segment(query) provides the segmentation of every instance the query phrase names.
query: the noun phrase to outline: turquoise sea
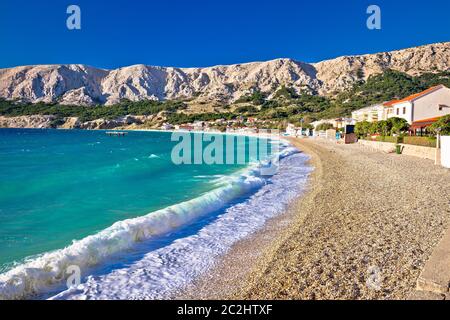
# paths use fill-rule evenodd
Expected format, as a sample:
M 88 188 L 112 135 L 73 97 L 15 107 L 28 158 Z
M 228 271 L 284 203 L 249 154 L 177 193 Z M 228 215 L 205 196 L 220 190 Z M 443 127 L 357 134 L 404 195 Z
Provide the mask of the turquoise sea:
M 190 254 L 183 253 L 188 260 L 198 259 L 198 253 L 210 254 L 210 258 L 221 254 L 240 238 L 262 226 L 265 220 L 283 209 L 290 199 L 301 191 L 309 172 L 305 156 L 291 150 L 282 157 L 280 174 L 269 178 L 261 177 L 258 172 L 258 160 L 269 160 L 253 158 L 247 154 L 245 164 L 211 165 L 174 165 L 170 155 L 177 142 L 171 141 L 171 132 L 130 132 L 124 137 L 110 137 L 102 131 L 10 129 L 0 129 L 0 298 L 26 298 L 46 291 L 48 286 L 57 284 L 65 279 L 64 268 L 72 264 L 79 265 L 84 271 L 103 264 L 117 253 L 132 250 L 139 243 L 148 245 L 146 251 L 161 260 L 161 249 L 171 253 L 169 260 L 182 259 L 182 253 L 174 255 L 172 246 L 181 242 L 192 250 Z M 264 214 L 260 214 L 255 221 L 240 221 L 237 216 L 230 220 L 235 209 L 245 219 L 251 218 L 245 205 L 265 189 L 266 195 L 270 190 L 280 203 Z M 202 232 L 210 228 L 221 244 L 231 243 L 225 247 L 218 246 L 213 253 L 190 241 L 200 241 Z M 202 263 L 193 265 L 184 273 L 179 260 L 173 279 L 187 281 L 186 273 L 204 270 L 209 265 Z M 111 267 L 99 277 L 113 276 L 119 267 L 128 270 L 137 264 L 152 265 L 151 261 L 141 258 L 117 267 Z M 235 139 L 234 155 L 248 153 L 250 143 L 254 143 L 256 138 Z M 158 284 L 146 289 L 141 298 L 158 297 Z M 152 277 L 157 282 L 164 278 L 163 264 L 154 268 Z M 289 182 L 281 175 L 285 161 L 292 161 Z M 169 235 L 168 244 L 151 249 L 151 243 Z M 223 217 L 245 228 L 245 232 L 220 222 Z M 90 297 L 119 298 L 110 287 L 110 295 L 94 295 Z M 196 223 L 195 232 L 175 234 Z M 86 292 L 90 290 L 88 278 L 89 274 L 84 274 Z M 72 292 L 66 298 L 80 298 Z M 280 189 L 275 188 L 277 176 Z M 210 219 L 197 224 L 209 215 Z M 228 231 L 231 236 L 220 234 Z M 109 283 L 99 278 L 98 282 Z M 127 292 L 122 288 L 118 292 Z

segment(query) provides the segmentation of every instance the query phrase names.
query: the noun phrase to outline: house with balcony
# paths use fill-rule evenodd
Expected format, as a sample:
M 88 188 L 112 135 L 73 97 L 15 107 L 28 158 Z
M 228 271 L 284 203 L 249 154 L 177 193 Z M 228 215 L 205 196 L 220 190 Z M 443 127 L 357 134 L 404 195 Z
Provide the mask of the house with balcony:
M 364 122 L 362 121 L 374 122 L 383 120 L 387 117 L 385 113 L 386 109 L 384 105 L 382 104 L 378 104 L 360 109 L 352 112 L 352 118 L 357 122 Z
M 411 129 L 417 133 L 420 133 L 440 118 L 450 114 L 450 89 L 443 85 L 439 85 L 397 101 L 390 106 L 392 112 L 389 114 L 388 118 L 397 117 L 405 119 L 411 126 Z

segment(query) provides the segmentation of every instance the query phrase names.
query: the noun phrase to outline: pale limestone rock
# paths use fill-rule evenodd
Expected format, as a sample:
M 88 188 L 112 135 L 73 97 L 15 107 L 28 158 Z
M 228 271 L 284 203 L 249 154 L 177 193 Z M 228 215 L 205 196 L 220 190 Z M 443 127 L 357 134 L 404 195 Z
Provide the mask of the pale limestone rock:
M 113 104 L 125 99 L 136 101 L 146 99 L 159 100 L 195 97 L 204 101 L 215 100 L 231 102 L 256 89 L 270 94 L 282 85 L 290 85 L 298 91 L 305 90 L 316 94 L 331 95 L 349 88 L 357 81 L 382 72 L 388 68 L 416 75 L 426 72 L 450 69 L 450 42 L 446 42 L 396 51 L 358 56 L 347 56 L 312 64 L 304 63 L 288 59 L 278 59 L 269 61 L 203 68 L 179 68 L 136 65 L 109 71 L 81 65 L 51 65 L 29 66 L 4 69 L 0 69 L 0 98 L 37 102 L 57 102 L 76 105 Z
M 358 80 L 366 80 L 372 75 L 381 73 L 387 69 L 391 69 L 403 72 L 413 76 L 421 74 L 425 72 L 432 72 L 438 70 L 443 71 L 450 70 L 450 42 L 446 42 L 389 52 L 356 56 L 346 56 L 313 64 L 317 71 L 317 77 L 324 83 L 318 92 L 322 94 L 328 94 L 345 90 L 349 88 Z
M 66 121 L 59 127 L 62 129 L 73 129 L 80 128 L 81 122 L 80 122 L 78 117 L 68 117 L 64 119 Z
M 52 128 L 52 121 L 56 119 L 54 116 L 42 115 L 33 115 L 31 116 L 8 117 L 0 116 L 0 128 L 38 128 L 42 129 L 47 128 Z

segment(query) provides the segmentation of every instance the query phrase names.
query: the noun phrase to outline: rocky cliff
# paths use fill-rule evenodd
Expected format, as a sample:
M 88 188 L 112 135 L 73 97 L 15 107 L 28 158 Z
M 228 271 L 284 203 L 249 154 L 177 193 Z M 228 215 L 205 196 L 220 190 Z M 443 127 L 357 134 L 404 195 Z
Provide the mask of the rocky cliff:
M 125 98 L 134 101 L 145 99 L 160 100 L 182 98 L 195 98 L 207 100 L 233 101 L 255 89 L 269 94 L 282 85 L 289 85 L 298 90 L 307 90 L 314 94 L 331 95 L 351 87 L 355 82 L 388 69 L 393 69 L 413 75 L 440 70 L 450 70 L 450 42 L 446 42 L 390 52 L 357 56 L 347 56 L 312 64 L 295 61 L 291 59 L 278 59 L 269 61 L 203 68 L 179 68 L 138 65 L 111 70 L 104 70 L 81 65 L 50 65 L 28 66 L 0 69 L 0 98 L 21 100 L 31 102 L 57 102 L 76 105 L 114 104 Z

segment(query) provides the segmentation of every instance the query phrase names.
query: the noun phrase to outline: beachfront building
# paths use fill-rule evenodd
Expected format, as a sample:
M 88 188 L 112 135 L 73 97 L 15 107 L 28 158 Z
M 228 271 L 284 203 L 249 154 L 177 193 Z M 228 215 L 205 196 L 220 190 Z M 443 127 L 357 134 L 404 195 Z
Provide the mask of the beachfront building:
M 290 123 L 287 126 L 286 131 L 286 135 L 291 136 L 296 136 L 297 132 L 297 129 L 295 125 Z
M 340 129 L 344 128 L 349 125 L 354 125 L 356 124 L 356 120 L 352 118 L 339 118 L 335 119 L 335 128 Z
M 384 120 L 388 119 L 387 118 L 386 109 L 384 105 L 382 104 L 377 104 L 371 106 L 360 109 L 353 112 L 352 113 L 352 118 L 357 122 L 364 122 L 362 121 L 374 122 Z
M 410 125 L 414 125 L 415 122 L 434 122 L 441 117 L 450 114 L 450 89 L 443 85 L 439 85 L 397 101 L 390 106 L 392 113 L 389 114 L 389 118 L 394 117 L 398 117 L 407 120 Z
M 334 119 L 325 119 L 312 122 L 311 124 L 314 128 L 315 129 L 321 124 L 328 123 L 332 125 L 334 129 L 335 128 L 337 129 L 346 128 L 344 127 L 348 125 L 352 125 L 356 124 L 356 120 L 352 118 L 336 118 Z
M 393 100 L 383 103 L 384 110 L 381 121 L 382 120 L 384 120 L 384 121 L 390 118 L 391 118 L 394 113 L 394 109 L 393 105 L 397 103 L 400 100 Z
M 380 104 L 376 104 L 371 106 L 356 110 L 352 112 L 352 118 L 356 121 L 352 124 L 356 124 L 356 122 L 360 122 L 367 121 L 369 122 L 384 121 L 391 117 L 394 113 L 393 105 L 400 100 L 391 100 Z

